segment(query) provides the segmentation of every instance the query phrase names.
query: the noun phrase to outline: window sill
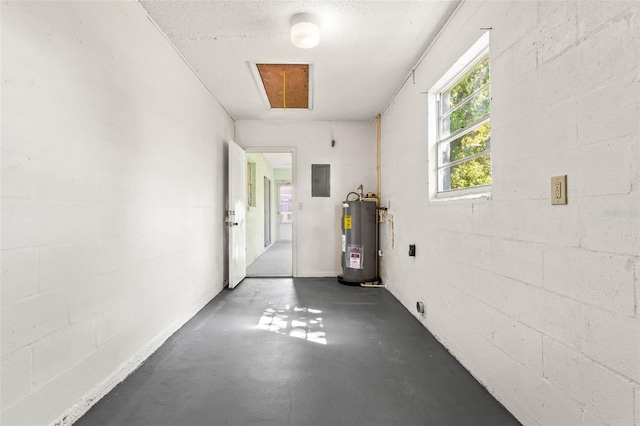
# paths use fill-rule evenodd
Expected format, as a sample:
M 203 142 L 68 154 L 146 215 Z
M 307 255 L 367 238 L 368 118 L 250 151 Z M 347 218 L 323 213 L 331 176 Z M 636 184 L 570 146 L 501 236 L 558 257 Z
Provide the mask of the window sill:
M 485 186 L 478 188 L 457 190 L 437 193 L 431 198 L 430 202 L 438 203 L 442 202 L 468 200 L 474 201 L 483 200 L 491 200 L 491 194 L 490 187 Z

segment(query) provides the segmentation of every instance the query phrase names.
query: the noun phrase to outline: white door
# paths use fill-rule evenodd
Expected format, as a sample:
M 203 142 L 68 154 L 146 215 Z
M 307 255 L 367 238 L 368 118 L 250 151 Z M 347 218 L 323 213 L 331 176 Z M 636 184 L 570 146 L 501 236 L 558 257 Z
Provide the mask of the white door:
M 229 145 L 228 181 L 229 209 L 227 213 L 227 225 L 229 229 L 228 249 L 229 253 L 229 288 L 233 288 L 245 278 L 246 274 L 246 253 L 245 244 L 246 224 L 245 220 L 246 204 L 246 160 L 245 151 L 235 143 L 230 140 Z

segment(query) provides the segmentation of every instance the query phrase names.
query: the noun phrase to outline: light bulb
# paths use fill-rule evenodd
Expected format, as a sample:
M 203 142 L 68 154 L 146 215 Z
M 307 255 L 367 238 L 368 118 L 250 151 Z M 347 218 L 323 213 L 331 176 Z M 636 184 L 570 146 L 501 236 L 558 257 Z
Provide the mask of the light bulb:
M 297 47 L 306 49 L 314 47 L 319 44 L 319 30 L 318 25 L 311 21 L 309 15 L 305 14 L 301 14 L 294 16 L 293 24 L 291 28 L 291 42 Z

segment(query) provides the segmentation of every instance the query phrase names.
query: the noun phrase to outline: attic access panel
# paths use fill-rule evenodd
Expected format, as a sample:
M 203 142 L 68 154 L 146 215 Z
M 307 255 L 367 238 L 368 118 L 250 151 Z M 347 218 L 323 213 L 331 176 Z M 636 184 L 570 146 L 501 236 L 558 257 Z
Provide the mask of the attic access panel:
M 313 63 L 252 63 L 252 69 L 265 103 L 269 109 L 312 109 L 312 97 Z

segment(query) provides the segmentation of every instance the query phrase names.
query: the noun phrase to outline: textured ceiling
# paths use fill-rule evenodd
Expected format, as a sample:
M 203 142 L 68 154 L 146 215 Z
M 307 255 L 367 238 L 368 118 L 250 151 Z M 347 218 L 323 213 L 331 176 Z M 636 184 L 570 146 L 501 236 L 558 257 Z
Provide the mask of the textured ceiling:
M 232 0 L 186 1 L 164 0 L 140 0 L 141 4 L 234 119 L 285 119 L 350 120 L 371 119 L 381 112 L 461 0 L 435 1 L 430 0 L 392 1 L 309 0 L 305 1 L 266 0 L 258 1 Z M 251 70 L 251 62 L 273 63 L 314 62 L 313 89 L 313 110 L 268 110 Z M 317 47 L 305 50 L 294 47 L 290 41 L 290 18 L 300 12 L 312 13 L 320 19 L 321 40 Z

